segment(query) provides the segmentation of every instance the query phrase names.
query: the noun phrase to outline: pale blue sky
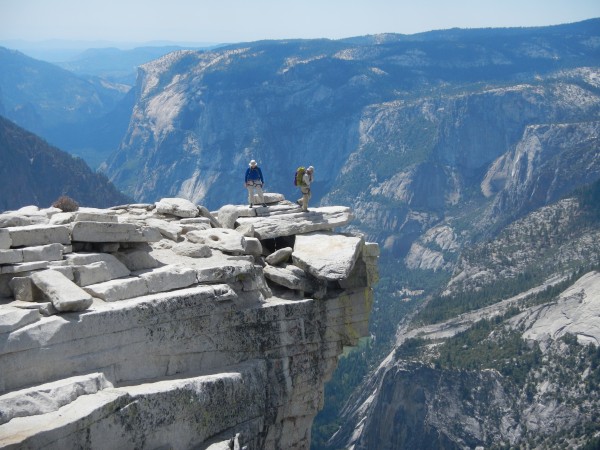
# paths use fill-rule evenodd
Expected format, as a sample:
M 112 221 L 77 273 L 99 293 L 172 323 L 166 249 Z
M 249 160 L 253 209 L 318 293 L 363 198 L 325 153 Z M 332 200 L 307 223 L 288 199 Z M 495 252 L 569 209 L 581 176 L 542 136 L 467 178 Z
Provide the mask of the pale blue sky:
M 339 38 L 388 32 L 408 34 L 437 29 L 494 27 L 539 26 L 573 22 L 600 16 L 600 0 L 325 0 L 0 0 L 0 41 L 18 39 L 32 41 L 56 39 L 125 42 L 171 41 L 178 42 L 236 42 L 266 39 L 306 38 Z

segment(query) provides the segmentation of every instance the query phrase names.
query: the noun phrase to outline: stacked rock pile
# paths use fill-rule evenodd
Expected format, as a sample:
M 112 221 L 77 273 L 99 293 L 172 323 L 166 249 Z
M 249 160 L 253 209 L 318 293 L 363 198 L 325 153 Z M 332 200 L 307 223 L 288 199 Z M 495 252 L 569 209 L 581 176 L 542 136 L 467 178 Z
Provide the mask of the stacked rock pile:
M 175 266 L 163 265 L 151 256 L 151 243 L 159 242 L 165 235 L 176 240 L 184 230 L 199 230 L 211 227 L 211 218 L 198 217 L 203 210 L 180 199 L 160 201 L 153 205 L 130 205 L 104 210 L 84 208 L 74 213 L 65 213 L 55 208 L 36 210 L 30 207 L 23 210 L 0 214 L 0 225 L 35 223 L 0 228 L 0 297 L 13 297 L 17 302 L 11 304 L 22 308 L 37 309 L 44 315 L 84 310 L 90 307 L 94 298 L 112 301 L 180 288 L 196 283 L 195 272 Z M 172 225 L 171 220 L 180 218 L 181 225 Z M 145 225 L 145 219 L 154 226 Z
M 180 198 L 165 198 L 153 204 L 133 204 L 104 209 L 81 208 L 75 212 L 29 207 L 0 215 L 0 448 L 61 448 L 84 446 L 90 439 L 97 448 L 151 447 L 194 448 L 211 442 L 228 442 L 233 435 L 238 443 L 257 448 L 309 448 L 311 421 L 322 404 L 323 386 L 333 370 L 341 350 L 367 334 L 373 284 L 377 281 L 378 246 L 358 236 L 333 232 L 352 221 L 349 207 L 321 207 L 305 212 L 278 194 L 265 194 L 266 207 L 227 205 L 213 212 Z

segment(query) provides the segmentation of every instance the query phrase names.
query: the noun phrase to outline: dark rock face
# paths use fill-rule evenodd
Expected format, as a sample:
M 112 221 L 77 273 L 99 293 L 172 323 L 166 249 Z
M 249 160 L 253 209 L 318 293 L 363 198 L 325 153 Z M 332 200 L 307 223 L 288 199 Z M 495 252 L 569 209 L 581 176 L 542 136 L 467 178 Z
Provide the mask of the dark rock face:
M 41 139 L 0 116 L 0 193 L 0 211 L 18 208 L 35 204 L 48 207 L 61 196 L 66 195 L 81 203 L 96 207 L 105 207 L 116 204 L 129 203 L 131 199 L 118 191 L 103 175 L 92 172 L 83 160 L 74 157 L 51 146 Z

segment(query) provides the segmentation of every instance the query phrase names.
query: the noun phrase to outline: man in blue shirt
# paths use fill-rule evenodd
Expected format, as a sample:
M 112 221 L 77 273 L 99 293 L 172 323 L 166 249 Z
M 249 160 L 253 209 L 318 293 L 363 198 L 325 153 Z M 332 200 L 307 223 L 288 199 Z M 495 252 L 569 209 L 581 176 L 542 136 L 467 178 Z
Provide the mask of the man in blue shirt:
M 245 186 L 248 190 L 248 195 L 249 207 L 252 208 L 253 206 L 255 193 L 257 194 L 259 202 L 263 206 L 267 206 L 264 202 L 263 192 L 262 188 L 264 184 L 264 181 L 262 172 L 255 160 L 250 160 L 249 167 L 246 171 L 245 178 Z

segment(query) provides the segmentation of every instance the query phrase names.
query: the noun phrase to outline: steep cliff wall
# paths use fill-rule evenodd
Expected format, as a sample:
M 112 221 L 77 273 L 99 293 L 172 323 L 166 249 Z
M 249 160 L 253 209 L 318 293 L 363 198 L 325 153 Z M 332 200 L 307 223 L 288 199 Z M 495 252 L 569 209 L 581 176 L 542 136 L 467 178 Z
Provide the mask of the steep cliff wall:
M 343 410 L 341 425 L 325 448 L 473 448 L 477 447 L 594 448 L 598 442 L 600 331 L 600 222 L 599 218 L 600 182 L 596 181 L 574 195 L 539 209 L 505 227 L 495 238 L 464 249 L 444 291 L 424 302 L 420 310 L 403 321 L 397 329 L 395 348 L 353 394 Z
M 331 229 L 346 224 L 353 218 L 348 207 L 315 208 L 306 213 L 280 196 L 269 196 L 269 206 L 251 209 L 229 205 L 214 214 L 183 199 L 165 199 L 155 204 L 127 205 L 106 210 L 86 209 L 71 213 L 33 208 L 0 215 L 0 344 L 0 448 L 229 448 L 229 444 L 260 448 L 309 448 L 312 419 L 323 404 L 323 383 L 330 377 L 344 346 L 350 346 L 367 333 L 373 286 L 377 279 L 378 245 L 367 243 L 361 237 L 333 233 Z M 38 225 L 24 225 L 33 215 Z

